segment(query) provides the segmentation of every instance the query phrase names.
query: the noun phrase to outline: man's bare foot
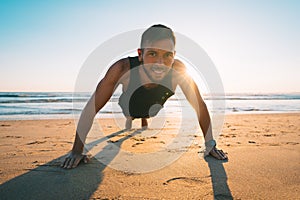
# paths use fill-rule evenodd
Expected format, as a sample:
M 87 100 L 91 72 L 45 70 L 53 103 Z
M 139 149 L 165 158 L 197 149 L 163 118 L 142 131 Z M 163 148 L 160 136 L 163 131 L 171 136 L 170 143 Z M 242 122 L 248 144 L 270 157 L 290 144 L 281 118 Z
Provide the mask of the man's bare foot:
M 130 130 L 132 127 L 132 119 L 133 121 L 132 117 L 126 117 L 125 129 L 128 130 Z
M 147 129 L 148 127 L 148 125 L 147 118 L 142 118 L 141 121 L 141 125 L 143 130 Z

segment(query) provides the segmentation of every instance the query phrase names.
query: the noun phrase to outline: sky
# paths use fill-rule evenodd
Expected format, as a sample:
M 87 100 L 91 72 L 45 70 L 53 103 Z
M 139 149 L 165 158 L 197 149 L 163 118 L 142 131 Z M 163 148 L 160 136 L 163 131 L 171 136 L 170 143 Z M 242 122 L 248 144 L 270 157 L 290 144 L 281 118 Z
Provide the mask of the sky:
M 6 0 L 0 0 L 0 91 L 43 91 L 48 92 L 73 91 L 77 76 L 83 64 L 91 53 L 100 45 L 114 36 L 129 31 L 146 28 L 157 23 L 161 23 L 171 27 L 174 31 L 184 35 L 197 43 L 207 54 L 214 64 L 222 80 L 225 92 L 280 93 L 300 92 L 300 19 L 300 3 L 296 0 L 246 0 L 240 1 L 228 0 L 168 1 L 154 0 L 145 2 L 136 0 L 126 1 L 99 1 L 55 0 L 47 1 L 30 0 L 24 1 Z

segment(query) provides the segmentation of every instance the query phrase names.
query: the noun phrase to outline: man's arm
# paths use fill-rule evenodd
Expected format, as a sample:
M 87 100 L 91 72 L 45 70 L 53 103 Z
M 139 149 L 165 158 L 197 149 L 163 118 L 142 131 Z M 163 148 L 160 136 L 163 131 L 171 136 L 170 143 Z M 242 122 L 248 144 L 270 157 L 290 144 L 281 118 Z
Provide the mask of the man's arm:
M 176 80 L 183 92 L 189 102 L 192 106 L 196 112 L 199 124 L 203 133 L 205 140 L 206 144 L 213 140 L 213 137 L 210 116 L 207 107 L 203 99 L 200 94 L 199 90 L 196 84 L 192 78 L 186 73 L 186 69 L 184 65 L 184 64 L 177 60 L 176 64 L 174 68 L 176 71 L 177 76 L 177 80 Z M 209 153 L 214 157 L 222 160 L 227 158 L 226 154 L 221 150 L 216 149 L 216 146 L 212 146 Z
M 83 158 L 86 163 L 88 158 L 84 155 L 82 155 L 84 144 L 88 133 L 93 123 L 93 120 L 95 116 L 99 111 L 108 101 L 112 95 L 119 83 L 120 79 L 126 70 L 126 64 L 127 60 L 123 59 L 118 61 L 110 67 L 105 76 L 98 84 L 96 90 L 87 103 L 82 112 L 77 126 L 76 134 L 75 139 L 71 153 L 69 155 L 62 164 L 62 168 L 75 168 Z

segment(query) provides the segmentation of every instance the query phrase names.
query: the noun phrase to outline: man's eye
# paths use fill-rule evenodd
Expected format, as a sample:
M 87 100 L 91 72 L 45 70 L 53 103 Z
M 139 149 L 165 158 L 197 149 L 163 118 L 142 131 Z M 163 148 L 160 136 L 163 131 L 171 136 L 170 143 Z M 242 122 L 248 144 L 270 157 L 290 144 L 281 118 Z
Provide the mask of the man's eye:
M 168 53 L 164 56 L 169 57 L 173 57 L 173 54 L 172 53 Z
M 153 57 L 157 55 L 156 54 L 155 52 L 149 52 L 148 55 Z

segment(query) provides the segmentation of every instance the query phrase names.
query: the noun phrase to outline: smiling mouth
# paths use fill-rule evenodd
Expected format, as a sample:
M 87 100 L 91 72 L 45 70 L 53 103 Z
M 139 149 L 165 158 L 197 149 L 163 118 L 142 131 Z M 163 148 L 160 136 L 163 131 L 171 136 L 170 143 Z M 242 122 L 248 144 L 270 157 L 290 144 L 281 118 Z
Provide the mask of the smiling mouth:
M 151 69 L 154 73 L 159 74 L 161 74 L 165 72 L 166 71 L 165 67 L 155 66 L 155 65 L 151 67 Z

